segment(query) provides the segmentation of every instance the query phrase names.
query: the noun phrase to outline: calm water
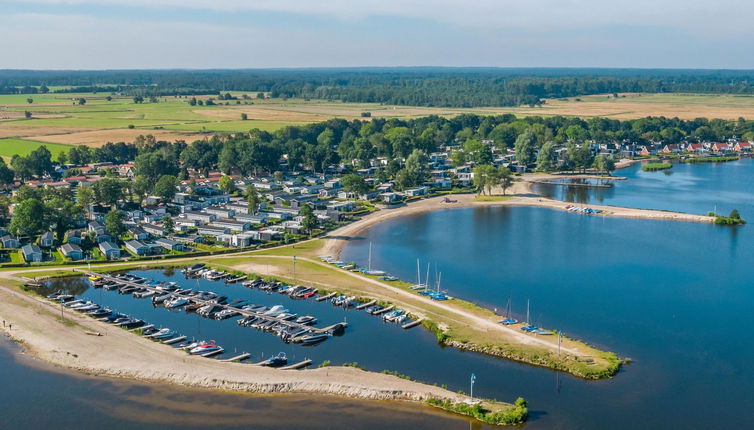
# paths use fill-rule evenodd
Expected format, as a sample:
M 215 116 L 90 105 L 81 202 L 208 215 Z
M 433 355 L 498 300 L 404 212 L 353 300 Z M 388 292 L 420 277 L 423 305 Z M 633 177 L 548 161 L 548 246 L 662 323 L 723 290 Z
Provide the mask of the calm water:
M 48 428 L 53 429 L 179 429 L 183 428 L 317 430 L 342 429 L 428 429 L 459 430 L 488 428 L 447 413 L 426 407 L 393 402 L 352 401 L 333 397 L 316 397 L 297 395 L 257 396 L 222 394 L 209 391 L 109 379 L 75 376 L 58 370 L 20 354 L 18 348 L 0 336 L 0 379 L 5 387 L 0 392 L 0 429 Z
M 526 300 L 530 300 L 534 322 L 608 349 L 634 360 L 616 378 L 606 381 L 588 382 L 560 376 L 548 370 L 513 366 L 483 367 L 475 359 L 464 360 L 464 367 L 476 372 L 481 382 L 493 385 L 484 394 L 504 398 L 521 394 L 541 413 L 536 414 L 529 428 L 633 429 L 637 428 L 728 428 L 754 425 L 754 404 L 749 391 L 754 378 L 749 370 L 754 350 L 748 334 L 754 323 L 754 284 L 751 273 L 754 245 L 752 227 L 730 228 L 702 224 L 591 217 L 540 208 L 488 207 L 444 210 L 390 221 L 371 228 L 347 247 L 341 259 L 365 264 L 369 243 L 373 242 L 372 265 L 407 280 L 416 280 L 416 257 L 442 272 L 442 287 L 450 295 L 472 300 L 487 306 L 503 308 L 510 297 L 519 316 L 526 311 Z M 728 166 L 692 166 L 720 174 L 709 181 L 731 186 L 723 192 L 700 193 L 679 179 L 681 175 L 664 176 L 665 185 L 674 189 L 671 209 L 688 210 L 680 205 L 713 206 L 712 198 L 722 207 L 738 207 L 744 214 L 752 208 L 748 180 L 735 181 L 724 175 L 751 175 L 752 163 L 748 160 Z M 627 198 L 618 194 L 624 188 L 640 189 L 629 180 L 623 188 L 616 187 L 604 203 L 662 208 L 662 200 L 652 203 L 651 195 Z M 441 360 L 436 367 L 447 369 Z
M 639 164 L 617 171 L 615 175 L 629 178 L 624 181 L 614 181 L 615 187 L 606 189 L 602 188 L 568 187 L 556 185 L 534 184 L 533 191 L 551 198 L 585 204 L 590 203 L 678 211 L 701 214 L 705 214 L 716 209 L 718 213 L 727 214 L 734 208 L 739 209 L 743 216 L 750 215 L 754 220 L 754 186 L 754 159 L 749 158 L 727 163 L 676 164 L 669 170 L 654 172 L 643 172 Z

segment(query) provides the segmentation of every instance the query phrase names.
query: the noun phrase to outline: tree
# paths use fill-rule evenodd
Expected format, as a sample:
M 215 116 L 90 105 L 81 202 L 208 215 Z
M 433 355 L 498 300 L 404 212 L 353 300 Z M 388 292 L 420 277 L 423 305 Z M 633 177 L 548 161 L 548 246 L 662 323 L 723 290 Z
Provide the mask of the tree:
M 463 166 L 466 162 L 466 157 L 464 152 L 462 151 L 456 150 L 451 153 L 450 157 L 452 165 L 457 168 L 458 167 Z
M 149 193 L 151 187 L 149 181 L 143 176 L 136 176 L 132 182 L 131 181 L 130 189 L 133 195 L 134 195 L 139 199 L 136 201 L 141 202 L 142 198 Z
M 555 142 L 549 141 L 543 145 L 539 152 L 537 159 L 537 169 L 541 171 L 547 172 L 551 172 L 557 170 L 557 160 L 558 162 L 557 154 L 555 150 Z
M 176 193 L 176 188 L 178 184 L 178 181 L 176 177 L 171 175 L 163 175 L 157 182 L 154 187 L 154 194 L 160 197 L 165 201 L 169 201 L 173 199 Z
M 90 186 L 82 185 L 77 188 L 76 193 L 76 202 L 81 208 L 85 208 L 88 212 L 91 206 L 96 202 L 96 197 L 94 189 Z
M 599 154 L 594 158 L 593 167 L 599 172 L 604 172 L 608 175 L 615 170 L 615 163 L 613 158 L 609 156 L 603 154 Z
M 265 98 L 265 93 L 261 92 L 259 92 L 256 94 L 256 98 L 262 100 L 266 99 Z
M 58 241 L 62 243 L 66 231 L 76 226 L 77 222 L 81 219 L 83 213 L 81 207 L 76 205 L 72 200 L 57 197 L 50 200 L 45 203 L 47 224 L 54 229 Z
M 260 202 L 260 197 L 256 189 L 253 185 L 249 185 L 246 189 L 247 210 L 248 214 L 253 214 L 257 212 Z
M 40 200 L 33 198 L 29 198 L 18 204 L 14 209 L 12 218 L 8 229 L 11 234 L 15 236 L 34 236 L 39 234 L 46 230 L 48 226 L 45 215 L 45 208 L 43 204 Z
M 174 223 L 173 218 L 169 216 L 165 216 L 162 220 L 162 225 L 164 230 L 168 233 L 170 233 L 174 231 L 175 224 Z
M 302 217 L 302 228 L 311 236 L 313 229 L 317 227 L 318 223 L 318 220 L 314 214 L 312 208 L 306 204 L 301 207 L 300 214 Z
M 589 145 L 584 143 L 579 148 L 575 145 L 569 145 L 568 152 L 569 159 L 573 168 L 585 172 L 587 168 L 592 166 L 594 159 L 593 154 Z
M 729 218 L 736 220 L 742 219 L 741 218 L 741 217 L 738 210 L 734 208 L 730 213 L 729 216 Z
M 236 191 L 235 181 L 230 176 L 224 175 L 218 180 L 218 188 L 227 194 L 231 194 Z
M 15 174 L 11 168 L 7 166 L 4 160 L 0 156 L 0 184 L 4 185 L 8 185 L 13 183 Z
M 485 193 L 490 194 L 492 188 L 498 181 L 498 170 L 490 164 L 483 164 L 474 168 L 473 173 L 473 182 L 481 194 Z
M 106 232 L 115 238 L 120 238 L 124 234 L 126 230 L 125 226 L 123 222 L 124 217 L 124 213 L 118 209 L 112 208 L 105 216 L 105 228 Z
M 78 104 L 83 106 L 84 105 L 85 105 L 87 101 L 86 100 L 85 98 L 79 98 L 77 102 L 78 102 Z
M 241 115 L 241 119 L 244 121 L 248 120 L 248 115 L 246 113 L 242 113 Z
M 527 167 L 534 162 L 534 153 L 536 146 L 536 138 L 531 130 L 529 129 L 517 137 L 514 146 L 516 158 L 519 166 Z
M 32 104 L 33 102 L 33 98 L 29 97 L 28 99 L 27 97 L 27 102 L 28 104 Z
M 347 174 L 341 178 L 342 185 L 345 190 L 356 193 L 358 195 L 366 194 L 369 190 L 369 186 L 366 182 L 362 176 L 355 174 Z
M 489 145 L 484 144 L 475 139 L 469 139 L 464 145 L 464 152 L 467 156 L 469 160 L 477 164 L 490 164 L 493 160 L 493 156 Z
M 277 183 L 282 183 L 284 180 L 284 175 L 282 171 L 275 171 L 273 175 L 274 178 Z
M 24 114 L 25 119 L 31 119 L 32 117 L 32 112 L 28 111 L 25 111 Z
M 116 205 L 118 201 L 122 199 L 124 195 L 124 188 L 123 184 L 120 180 L 113 178 L 104 178 L 96 182 L 95 182 L 93 186 L 97 202 L 107 205 L 112 206 Z
M 502 189 L 504 196 L 507 190 L 514 182 L 514 178 L 512 173 L 507 167 L 501 166 L 498 169 L 496 177 L 499 185 Z
M 429 175 L 428 166 L 428 159 L 424 151 L 415 148 L 406 160 L 406 164 L 405 171 L 407 172 L 410 186 L 414 186 L 422 184 L 426 180 Z
M 143 103 L 144 99 L 143 96 L 139 95 L 135 95 L 133 98 L 133 100 L 135 104 L 139 104 Z

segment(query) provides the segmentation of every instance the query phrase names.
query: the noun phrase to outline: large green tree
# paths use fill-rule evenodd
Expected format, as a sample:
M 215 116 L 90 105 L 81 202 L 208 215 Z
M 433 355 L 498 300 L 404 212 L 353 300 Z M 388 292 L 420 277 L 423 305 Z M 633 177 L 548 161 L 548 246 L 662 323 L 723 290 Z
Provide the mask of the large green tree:
M 517 161 L 520 166 L 527 167 L 535 161 L 534 156 L 536 148 L 536 137 L 530 129 L 528 129 L 518 137 L 515 142 L 514 146 L 516 158 Z
M 164 200 L 162 201 L 169 201 L 173 199 L 177 191 L 178 180 L 175 176 L 169 175 L 163 175 L 157 182 L 154 187 L 154 194 L 158 196 Z
M 13 236 L 35 236 L 47 230 L 48 224 L 46 214 L 46 209 L 43 203 L 39 199 L 31 198 L 23 201 L 14 208 L 12 218 L 8 230 Z

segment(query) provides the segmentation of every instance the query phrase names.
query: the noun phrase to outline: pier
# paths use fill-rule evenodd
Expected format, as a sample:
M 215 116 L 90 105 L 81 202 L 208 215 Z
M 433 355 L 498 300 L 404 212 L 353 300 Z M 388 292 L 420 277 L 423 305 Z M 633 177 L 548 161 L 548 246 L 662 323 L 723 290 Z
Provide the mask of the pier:
M 377 300 L 372 300 L 368 302 L 360 305 L 356 307 L 357 310 L 361 310 L 365 308 L 373 305 L 376 304 Z
M 187 336 L 183 335 L 174 338 L 163 341 L 162 343 L 168 345 L 172 345 L 172 344 L 180 342 L 187 339 Z
M 189 301 L 203 306 L 210 305 L 215 305 L 220 306 L 224 310 L 230 309 L 236 312 L 243 317 L 255 317 L 268 322 L 284 325 L 288 328 L 294 328 L 307 333 L 324 333 L 332 331 L 334 333 L 342 333 L 348 324 L 345 322 L 338 323 L 328 327 L 320 329 L 308 325 L 280 319 L 257 312 L 252 312 L 245 310 L 236 308 L 223 304 L 216 303 L 211 300 L 203 300 L 190 297 L 185 297 Z M 87 276 L 94 276 L 126 286 L 153 291 L 156 293 L 169 294 L 175 298 L 176 294 L 143 283 L 139 283 L 104 274 L 89 272 Z M 132 331 L 154 327 L 154 325 L 148 325 L 132 330 Z M 329 296 L 335 296 L 334 292 Z
M 402 325 L 401 328 L 404 329 L 409 329 L 416 326 L 421 324 L 423 322 L 423 318 L 422 318 Z
M 615 185 L 612 183 L 605 183 L 601 184 L 589 183 L 567 182 L 548 181 L 540 180 L 528 180 L 529 183 L 541 184 L 552 185 L 569 186 L 589 188 L 611 188 Z
M 286 366 L 280 368 L 279 370 L 295 370 L 303 368 L 308 366 L 312 364 L 312 360 L 310 359 L 304 359 L 306 360 Z
M 391 306 L 384 308 L 378 311 L 373 313 L 372 315 L 380 315 L 384 313 L 386 313 L 394 309 L 394 307 L 392 304 Z
M 242 354 L 226 359 L 221 360 L 219 361 L 225 362 L 229 362 L 242 361 L 247 359 L 252 355 L 249 353 L 242 353 Z
M 331 298 L 335 296 L 337 294 L 334 292 L 327 295 L 318 297 L 315 300 L 318 302 L 324 301 Z

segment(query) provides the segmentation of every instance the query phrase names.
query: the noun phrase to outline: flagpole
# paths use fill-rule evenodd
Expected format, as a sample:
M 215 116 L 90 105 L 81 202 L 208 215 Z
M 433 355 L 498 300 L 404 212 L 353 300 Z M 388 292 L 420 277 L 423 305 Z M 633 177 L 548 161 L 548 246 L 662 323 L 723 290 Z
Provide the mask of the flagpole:
M 470 395 L 472 402 L 473 400 L 473 388 L 476 377 L 472 372 L 470 383 Z

